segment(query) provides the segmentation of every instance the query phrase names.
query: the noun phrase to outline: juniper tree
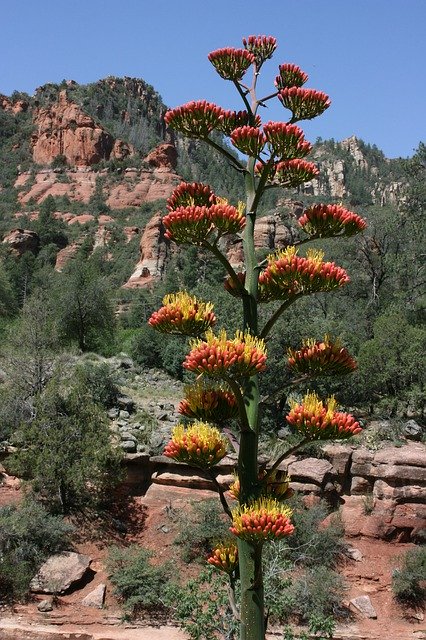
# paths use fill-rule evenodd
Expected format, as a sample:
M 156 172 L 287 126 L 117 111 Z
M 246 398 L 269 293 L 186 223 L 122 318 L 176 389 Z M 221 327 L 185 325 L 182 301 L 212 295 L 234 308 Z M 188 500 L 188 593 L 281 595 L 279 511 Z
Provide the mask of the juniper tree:
M 239 612 L 233 602 L 233 609 L 240 618 L 240 640 L 264 640 L 266 629 L 262 568 L 262 550 L 265 543 L 291 535 L 294 529 L 291 509 L 285 502 L 290 480 L 279 467 L 287 455 L 311 440 L 344 439 L 362 430 L 353 415 L 338 410 L 334 397 L 322 400 L 313 392 L 291 402 L 287 422 L 300 437 L 298 443 L 264 469 L 258 463 L 258 446 L 261 427 L 259 379 L 268 364 L 266 340 L 270 339 L 277 320 L 303 296 L 337 290 L 350 282 L 346 270 L 327 260 L 319 249 L 303 250 L 305 244 L 324 238 L 347 237 L 362 231 L 367 226 L 361 217 L 339 205 L 318 204 L 308 207 L 299 219 L 300 241 L 260 260 L 255 252 L 254 233 L 259 206 L 267 190 L 281 188 L 292 189 L 316 177 L 319 171 L 315 164 L 305 159 L 312 147 L 296 123 L 322 114 L 330 105 L 329 97 L 322 92 L 303 87 L 309 76 L 297 66 L 286 63 L 279 66 L 274 88 L 266 96 L 258 97 L 259 71 L 276 49 L 275 37 L 251 36 L 243 40 L 243 48 L 222 48 L 209 54 L 209 60 L 222 78 L 233 84 L 244 106 L 240 111 L 227 110 L 206 101 L 194 101 L 168 111 L 165 116 L 166 124 L 182 134 L 210 145 L 229 162 L 230 170 L 244 174 L 246 202 L 233 205 L 203 183 L 181 183 L 168 200 L 168 213 L 163 219 L 166 237 L 177 244 L 194 246 L 211 253 L 227 271 L 225 289 L 241 303 L 241 328 L 233 335 L 214 331 L 216 316 L 212 305 L 184 292 L 165 296 L 162 307 L 151 316 L 149 323 L 161 332 L 191 336 L 190 351 L 183 366 L 198 377 L 196 383 L 187 389 L 179 411 L 194 422 L 178 424 L 164 453 L 169 457 L 209 470 L 224 457 L 231 442 L 238 455 L 237 478 L 230 490 L 238 505 L 232 509 L 223 491 L 216 482 L 224 510 L 230 517 L 230 539 L 217 546 L 212 552 L 208 562 L 229 575 L 231 590 L 239 578 L 241 597 Z M 327 336 L 322 339 L 309 338 L 299 347 L 288 352 L 288 364 L 297 379 L 306 379 L 313 376 L 350 373 L 357 365 L 340 342 Z M 244 265 L 237 270 L 227 259 L 223 238 L 231 234 L 242 237 Z M 262 122 L 260 112 L 267 102 L 278 99 L 289 114 L 287 122 Z M 239 428 L 234 436 L 225 428 L 230 419 L 236 419 Z M 260 305 L 271 305 L 271 311 L 259 314 Z M 252 72 L 251 83 L 242 80 L 250 68 Z M 238 154 L 233 153 L 222 140 L 228 139 Z

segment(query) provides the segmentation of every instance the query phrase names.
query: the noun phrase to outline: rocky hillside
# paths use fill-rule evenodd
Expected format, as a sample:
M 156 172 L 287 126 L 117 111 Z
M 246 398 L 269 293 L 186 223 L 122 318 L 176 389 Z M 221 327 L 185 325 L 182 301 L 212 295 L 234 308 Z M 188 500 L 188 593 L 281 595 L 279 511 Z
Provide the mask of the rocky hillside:
M 66 246 L 58 247 L 54 268 L 60 271 L 85 242 L 92 242 L 92 249 L 108 247 L 108 259 L 114 260 L 125 244 L 129 244 L 121 285 L 129 288 L 150 286 L 164 274 L 171 249 L 163 233 L 161 218 L 165 200 L 182 178 L 207 181 L 217 190 L 238 198 L 241 187 L 239 180 L 213 152 L 196 142 L 182 140 L 166 128 L 163 117 L 166 107 L 154 89 L 141 79 L 111 77 L 89 85 L 79 85 L 73 81 L 64 81 L 61 85 L 47 84 L 37 89 L 33 97 L 15 92 L 11 97 L 0 96 L 0 181 L 2 192 L 0 211 L 0 232 L 4 243 L 17 257 L 28 251 L 36 252 L 41 248 L 34 234 L 40 207 L 48 198 L 53 199 L 52 214 L 65 224 Z M 312 157 L 321 169 L 320 177 L 304 185 L 303 189 L 284 198 L 271 198 L 264 207 L 264 217 L 257 229 L 256 245 L 267 250 L 283 246 L 292 240 L 294 232 L 283 220 L 283 212 L 295 216 L 306 202 L 312 200 L 342 200 L 354 207 L 399 205 L 403 201 L 405 185 L 399 161 L 387 160 L 377 148 L 366 145 L 354 136 L 341 142 L 317 142 Z M 235 266 L 241 261 L 241 247 L 238 242 L 227 246 L 228 255 Z

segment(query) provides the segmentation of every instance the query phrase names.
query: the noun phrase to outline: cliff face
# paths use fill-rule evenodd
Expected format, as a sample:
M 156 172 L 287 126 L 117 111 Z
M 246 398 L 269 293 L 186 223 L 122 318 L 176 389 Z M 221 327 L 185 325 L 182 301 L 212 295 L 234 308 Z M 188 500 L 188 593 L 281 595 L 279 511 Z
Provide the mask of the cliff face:
M 51 196 L 59 203 L 55 215 L 69 225 L 69 245 L 58 254 L 57 269 L 61 270 L 86 237 L 92 238 L 94 248 L 109 246 L 112 241 L 107 225 L 120 226 L 123 244 L 138 234 L 140 238 L 139 256 L 134 256 L 135 268 L 125 287 L 148 287 L 163 277 L 171 250 L 164 236 L 160 211 L 164 212 L 164 202 L 182 179 L 179 173 L 190 179 L 209 182 L 220 195 L 227 195 L 229 184 L 236 183 L 226 164 L 221 164 L 210 150 L 172 135 L 164 126 L 165 106 L 154 89 L 140 79 L 111 77 L 85 87 L 70 80 L 59 85 L 45 85 L 37 89 L 34 98 L 21 93 L 14 100 L 0 94 L 0 114 L 10 131 L 10 137 L 0 138 L 0 167 L 2 157 L 16 167 L 15 193 L 20 209 L 9 216 L 9 227 L 3 222 L 3 239 L 16 227 L 25 227 L 35 219 L 41 203 Z M 294 242 L 292 226 L 283 222 L 283 210 L 295 218 L 301 214 L 303 203 L 312 199 L 341 201 L 361 213 L 364 204 L 399 206 L 404 198 L 404 185 L 394 168 L 394 161 L 387 161 L 379 151 L 353 136 L 339 143 L 328 141 L 316 144 L 310 158 L 319 165 L 320 176 L 271 206 L 266 215 L 258 220 L 255 238 L 256 248 L 267 253 Z M 236 237 L 225 240 L 223 247 L 232 265 L 238 269 L 243 262 L 242 241 Z M 22 241 L 17 251 L 17 238 L 5 240 L 17 255 L 34 248 Z M 144 208 L 154 214 L 148 224 L 146 212 L 141 218 L 138 213 Z M 110 220 L 106 222 L 99 213 L 108 213 Z M 239 199 L 236 189 L 231 198 Z M 158 207 L 148 206 L 158 201 Z
M 89 166 L 111 158 L 123 159 L 133 154 L 134 150 L 132 146 L 120 140 L 115 140 L 111 134 L 98 124 L 76 104 L 68 100 L 66 90 L 59 92 L 58 102 L 47 107 L 35 109 L 33 118 L 36 130 L 31 139 L 33 159 L 36 164 L 50 165 L 57 156 L 63 156 L 69 166 Z

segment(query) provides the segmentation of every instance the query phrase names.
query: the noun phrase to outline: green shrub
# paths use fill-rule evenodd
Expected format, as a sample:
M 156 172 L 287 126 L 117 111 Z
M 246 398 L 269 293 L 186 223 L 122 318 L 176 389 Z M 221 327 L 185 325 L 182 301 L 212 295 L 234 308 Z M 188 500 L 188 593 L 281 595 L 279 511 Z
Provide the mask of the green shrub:
M 229 537 L 229 526 L 228 521 L 225 517 L 218 500 L 214 498 L 197 502 L 192 502 L 191 507 L 191 514 L 185 513 L 179 518 L 179 533 L 174 542 L 180 546 L 181 554 L 183 560 L 188 563 L 196 559 L 203 561 L 208 554 L 217 542 Z
M 78 365 L 75 372 L 77 381 L 91 396 L 94 402 L 106 408 L 112 407 L 116 402 L 117 398 L 120 393 L 114 374 L 106 363 L 101 363 L 85 362 Z
M 197 578 L 189 580 L 183 587 L 173 584 L 169 585 L 166 596 L 168 604 L 176 621 L 186 632 L 191 640 L 218 640 L 218 638 L 226 638 L 226 640 L 236 640 L 238 623 L 232 612 L 226 588 L 228 584 L 227 576 L 218 572 L 210 567 L 203 570 Z
M 426 576 L 426 546 L 421 546 L 408 551 L 402 560 L 400 568 L 394 570 L 392 578 L 392 587 L 395 598 L 401 602 L 416 605 L 423 604 L 426 598 L 426 590 L 425 586 Z
M 149 562 L 153 554 L 147 550 L 136 545 L 125 548 L 113 547 L 110 551 L 107 564 L 111 581 L 114 585 L 116 594 L 123 600 L 125 610 L 129 616 L 134 617 L 144 612 L 159 613 L 167 609 L 165 594 L 166 585 L 170 580 L 171 568 L 166 565 L 154 566 Z
M 28 590 L 30 581 L 43 561 L 48 555 L 62 551 L 69 547 L 69 536 L 72 530 L 71 526 L 63 521 L 61 517 L 50 515 L 45 508 L 28 497 L 20 506 L 13 505 L 0 507 L 0 598 L 18 599 L 24 596 Z

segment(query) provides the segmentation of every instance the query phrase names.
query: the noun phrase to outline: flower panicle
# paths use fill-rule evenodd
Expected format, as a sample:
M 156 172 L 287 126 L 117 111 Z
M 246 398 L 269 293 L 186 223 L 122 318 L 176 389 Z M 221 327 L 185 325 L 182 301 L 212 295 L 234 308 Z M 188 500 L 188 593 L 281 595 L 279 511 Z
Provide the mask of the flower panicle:
M 328 95 L 323 92 L 298 86 L 291 86 L 280 90 L 278 96 L 283 106 L 290 110 L 293 115 L 293 120 L 303 120 L 312 119 L 320 115 L 330 106 L 331 102 Z
M 204 100 L 202 101 L 192 101 L 183 105 L 167 111 L 164 117 L 165 123 L 170 127 L 180 132 L 189 137 L 194 138 L 204 139 L 208 138 L 209 134 L 218 127 L 221 117 L 223 113 L 223 109 L 217 105 Z
M 262 151 L 266 143 L 265 137 L 261 130 L 256 127 L 246 126 L 236 128 L 232 131 L 230 136 L 232 144 L 240 151 L 249 156 L 258 157 Z
M 229 376 L 238 379 L 242 377 L 249 377 L 266 369 L 266 347 L 264 341 L 246 332 L 237 331 L 234 339 L 228 338 L 225 330 L 221 330 L 218 336 L 208 329 L 204 340 L 196 340 L 191 342 L 191 350 L 183 364 L 184 368 L 199 374 L 205 374 L 210 377 L 225 378 Z
M 291 159 L 276 163 L 271 169 L 268 166 L 268 183 L 279 184 L 288 188 L 294 188 L 306 182 L 310 181 L 319 175 L 319 169 L 314 163 L 306 161 L 302 159 Z M 261 176 L 266 166 L 260 161 L 255 168 L 257 174 Z
M 349 278 L 345 270 L 331 262 L 323 262 L 323 252 L 315 250 L 308 250 L 306 257 L 298 256 L 296 247 L 290 246 L 285 249 L 269 256 L 266 268 L 259 274 L 259 300 L 263 302 L 273 300 L 286 300 L 298 295 L 304 295 L 322 291 L 325 292 L 337 289 L 349 282 Z
M 183 424 L 179 424 L 174 427 L 172 431 L 172 438 L 166 446 L 163 454 L 179 462 L 183 462 L 204 469 L 208 469 L 217 464 L 227 454 L 227 440 L 217 429 L 202 421 L 198 421 L 187 427 Z
M 207 385 L 199 380 L 196 384 L 185 387 L 185 397 L 180 403 L 178 407 L 178 412 L 188 418 L 221 424 L 230 419 L 238 418 L 238 408 L 236 399 L 234 394 L 225 387 L 220 385 Z
M 266 140 L 271 147 L 272 153 L 276 156 L 278 160 L 287 160 L 305 157 L 311 151 L 312 146 L 309 142 L 305 140 L 303 131 L 297 125 L 280 122 L 271 121 L 264 124 L 263 130 Z
M 240 233 L 245 225 L 245 217 L 243 208 L 239 205 L 236 207 L 228 204 L 226 200 L 221 200 L 216 198 L 216 203 L 209 206 L 199 206 L 195 205 L 187 206 L 181 206 L 174 210 L 169 212 L 163 219 L 163 224 L 166 229 L 165 237 L 179 244 L 183 244 L 187 243 L 192 244 L 199 245 L 208 240 L 211 234 L 215 232 L 220 235 Z
M 292 534 L 294 530 L 294 526 L 290 520 L 292 513 L 291 508 L 279 502 L 275 498 L 267 497 L 262 497 L 257 500 L 247 505 L 241 505 L 232 511 L 233 521 L 230 530 L 234 535 L 241 539 L 254 543 L 262 543 L 269 540 L 276 540 Z
M 250 126 L 261 127 L 261 119 L 259 115 L 257 115 L 252 118 L 253 123 L 251 126 L 251 117 L 246 110 L 239 111 L 223 110 L 218 127 L 218 130 L 225 134 L 226 136 L 230 136 L 233 130 L 245 126 Z
M 300 67 L 294 64 L 286 63 L 279 66 L 279 74 L 276 78 L 274 83 L 276 87 L 279 91 L 286 88 L 296 86 L 294 87 L 299 87 L 303 85 L 308 79 L 308 75 L 302 71 Z
M 238 565 L 238 550 L 237 546 L 234 542 L 230 541 L 221 543 L 215 546 L 207 560 L 207 562 L 217 569 L 231 575 L 236 569 Z
M 218 49 L 208 54 L 208 58 L 215 68 L 218 74 L 224 79 L 236 82 L 241 80 L 250 66 L 255 63 L 255 55 L 246 49 L 237 49 L 230 47 L 226 47 L 224 48 Z
M 352 358 L 347 349 L 343 347 L 339 339 L 333 341 L 327 334 L 323 340 L 308 339 L 303 342 L 301 348 L 297 349 L 288 348 L 288 367 L 295 373 L 303 375 L 315 376 L 326 375 L 344 375 L 353 372 L 357 367 L 356 361 Z
M 199 300 L 185 291 L 167 295 L 163 299 L 163 306 L 152 314 L 148 322 L 153 328 L 162 333 L 192 336 L 198 336 L 202 334 L 216 323 L 216 317 L 213 311 L 213 304 L 209 302 L 204 302 Z
M 303 214 L 298 220 L 299 224 L 308 235 L 322 238 L 340 236 L 352 236 L 363 231 L 367 226 L 366 221 L 358 215 L 346 209 L 342 206 L 333 204 L 318 204 L 312 206 L 305 210 Z
M 304 397 L 302 403 L 295 400 L 290 401 L 290 411 L 286 418 L 289 423 L 300 433 L 304 436 L 312 440 L 333 439 L 345 439 L 361 432 L 362 429 L 354 417 L 350 414 L 342 412 L 336 410 L 337 403 L 333 396 L 329 397 L 324 404 L 320 399 L 315 392 L 308 392 Z
M 217 202 L 217 198 L 210 186 L 202 183 L 192 182 L 194 183 L 181 182 L 174 190 L 172 194 L 167 201 L 167 207 L 168 211 L 173 211 L 180 207 L 193 206 L 205 206 L 209 207 Z
M 255 64 L 258 71 L 266 60 L 271 58 L 277 46 L 277 42 L 275 37 L 262 35 L 257 36 L 251 35 L 242 40 L 245 49 L 255 56 Z

